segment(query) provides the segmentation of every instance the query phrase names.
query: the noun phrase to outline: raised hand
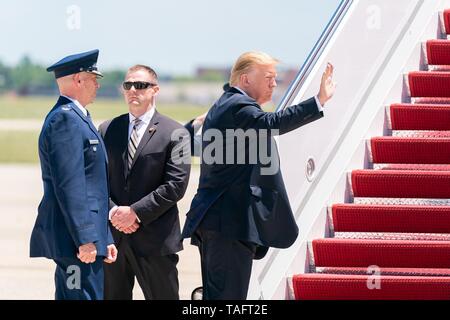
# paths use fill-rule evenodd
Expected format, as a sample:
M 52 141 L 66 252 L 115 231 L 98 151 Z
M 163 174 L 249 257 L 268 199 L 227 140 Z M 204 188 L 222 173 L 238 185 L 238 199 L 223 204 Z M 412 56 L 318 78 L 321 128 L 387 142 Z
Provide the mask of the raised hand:
M 318 98 L 322 106 L 324 106 L 327 101 L 332 97 L 335 91 L 336 85 L 333 81 L 333 72 L 334 68 L 332 64 L 331 63 L 327 63 L 327 67 L 322 76 Z

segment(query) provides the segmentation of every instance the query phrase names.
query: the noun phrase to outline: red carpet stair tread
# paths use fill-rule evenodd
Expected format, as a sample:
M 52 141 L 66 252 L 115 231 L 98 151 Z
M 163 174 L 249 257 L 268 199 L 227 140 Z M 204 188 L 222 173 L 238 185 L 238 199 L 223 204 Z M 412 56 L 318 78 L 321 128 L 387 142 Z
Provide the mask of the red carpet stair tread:
M 450 295 L 450 277 L 416 276 L 379 276 L 380 285 L 380 289 L 369 289 L 368 283 L 372 284 L 374 280 L 371 275 L 341 275 L 319 274 L 304 274 L 293 277 L 293 286 L 295 297 L 301 300 L 437 300 L 448 299 Z
M 392 104 L 390 107 L 390 114 L 392 126 L 392 130 L 450 130 L 450 105 L 410 104 Z
M 317 239 L 312 242 L 315 266 L 332 267 L 367 267 L 374 265 L 381 267 L 420 268 L 450 268 L 450 241 L 420 241 L 398 240 L 396 241 L 339 239 L 327 238 L 325 239 Z
M 335 232 L 387 232 L 424 233 L 450 233 L 450 207 L 444 206 L 419 206 L 405 205 L 401 206 L 373 205 L 339 204 L 335 204 L 332 208 L 332 216 Z
M 427 52 L 427 59 L 429 65 L 450 65 L 450 41 L 448 40 L 438 39 L 440 40 L 428 40 L 426 44 Z
M 327 274 L 368 275 L 379 275 L 402 276 L 433 276 L 450 277 L 450 269 L 434 268 L 372 268 L 372 269 L 357 267 L 315 267 L 315 272 L 319 274 Z
M 443 13 L 444 22 L 446 34 L 450 34 L 450 9 L 446 9 Z
M 409 85 L 410 89 L 411 97 L 450 97 L 450 72 L 440 72 L 418 71 L 410 72 L 408 76 L 409 80 Z
M 374 163 L 405 163 L 428 164 L 450 164 L 450 138 L 408 138 L 386 137 L 377 137 L 371 139 L 371 148 Z
M 351 177 L 354 197 L 375 197 L 398 198 L 439 198 L 450 199 L 450 172 L 446 171 L 426 171 L 404 170 L 353 170 Z

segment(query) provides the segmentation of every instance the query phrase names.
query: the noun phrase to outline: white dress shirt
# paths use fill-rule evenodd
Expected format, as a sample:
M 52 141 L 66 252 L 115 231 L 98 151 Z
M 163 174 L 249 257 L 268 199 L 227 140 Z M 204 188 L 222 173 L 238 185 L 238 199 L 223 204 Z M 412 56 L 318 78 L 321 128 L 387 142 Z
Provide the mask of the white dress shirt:
M 138 138 L 137 143 L 139 144 L 144 134 L 146 129 L 150 123 L 151 120 L 155 112 L 155 106 L 154 106 L 144 114 L 138 118 L 142 121 L 137 131 L 137 136 Z M 128 140 L 130 139 L 134 124 L 134 120 L 137 118 L 129 112 L 129 125 L 128 136 Z

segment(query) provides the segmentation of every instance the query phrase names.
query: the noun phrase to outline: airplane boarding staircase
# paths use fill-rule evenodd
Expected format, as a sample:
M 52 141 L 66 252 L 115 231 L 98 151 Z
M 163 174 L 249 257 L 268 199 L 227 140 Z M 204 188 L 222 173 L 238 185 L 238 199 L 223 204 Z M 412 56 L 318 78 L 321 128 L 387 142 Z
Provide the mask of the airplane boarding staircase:
M 353 203 L 334 203 L 328 209 L 329 237 L 312 239 L 307 245 L 310 256 L 309 266 L 304 273 L 293 275 L 290 281 L 295 299 L 384 299 L 450 299 L 450 39 L 430 39 L 422 44 L 425 59 L 424 70 L 408 72 L 404 77 L 409 93 L 409 103 L 391 102 L 386 111 L 389 135 L 371 137 L 367 143 L 370 160 L 369 168 L 363 169 L 354 168 L 348 175 L 348 186 Z M 450 9 L 440 13 L 447 34 L 450 34 Z

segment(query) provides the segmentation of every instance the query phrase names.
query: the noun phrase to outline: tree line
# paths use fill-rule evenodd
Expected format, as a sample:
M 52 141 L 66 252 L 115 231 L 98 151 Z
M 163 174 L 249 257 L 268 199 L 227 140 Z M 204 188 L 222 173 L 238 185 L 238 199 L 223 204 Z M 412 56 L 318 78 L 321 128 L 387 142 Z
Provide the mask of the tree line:
M 46 72 L 46 67 L 32 61 L 28 56 L 24 56 L 15 66 L 8 66 L 0 61 L 0 93 L 13 92 L 20 96 L 33 95 L 38 95 L 53 94 L 57 89 L 55 79 L 53 73 Z M 105 76 L 101 83 L 102 87 L 105 87 L 105 92 L 111 91 L 116 92 L 125 75 L 125 70 L 112 70 L 110 71 L 103 72 Z
M 53 74 L 46 71 L 46 66 L 33 62 L 30 57 L 24 55 L 15 66 L 9 66 L 0 61 L 0 94 L 8 92 L 12 92 L 20 96 L 35 95 L 53 95 L 57 92 L 57 88 Z M 117 70 L 102 71 L 104 77 L 101 81 L 101 89 L 98 95 L 114 97 L 120 95 L 119 88 L 126 74 L 126 70 L 115 69 Z M 163 81 L 177 81 L 181 82 L 194 81 L 222 81 L 226 80 L 219 74 L 211 73 L 207 73 L 199 77 L 195 77 L 184 76 L 180 77 L 162 76 L 158 77 Z

